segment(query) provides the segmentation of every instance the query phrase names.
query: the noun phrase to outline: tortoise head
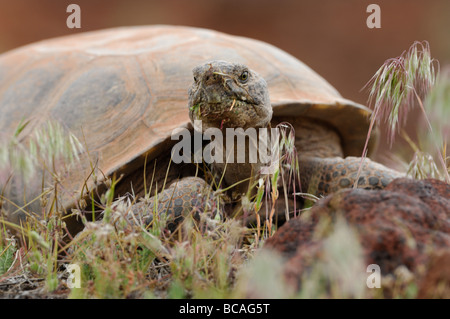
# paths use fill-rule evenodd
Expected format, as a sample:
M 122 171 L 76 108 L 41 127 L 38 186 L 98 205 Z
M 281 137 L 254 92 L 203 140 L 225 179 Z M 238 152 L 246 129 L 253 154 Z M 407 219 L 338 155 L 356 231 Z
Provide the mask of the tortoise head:
M 198 120 L 202 120 L 202 129 L 205 130 L 209 128 L 241 128 L 245 129 L 251 127 L 257 128 L 266 127 L 271 120 L 272 116 L 272 110 L 266 81 L 258 74 L 243 64 L 220 61 L 213 61 L 200 65 L 193 69 L 194 82 L 189 90 L 189 114 L 191 121 Z

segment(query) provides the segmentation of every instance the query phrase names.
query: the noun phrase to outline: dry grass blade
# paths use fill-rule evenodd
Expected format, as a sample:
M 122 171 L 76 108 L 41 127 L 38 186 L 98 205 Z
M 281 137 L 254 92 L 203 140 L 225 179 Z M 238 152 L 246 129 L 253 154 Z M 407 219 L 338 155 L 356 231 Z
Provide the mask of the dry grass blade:
M 55 161 L 62 161 L 63 163 L 70 164 L 75 160 L 79 160 L 79 154 L 83 151 L 83 147 L 76 137 L 72 134 L 67 132 L 58 122 L 52 121 L 48 121 L 25 138 L 21 138 L 21 134 L 29 122 L 22 121 L 9 139 L 2 141 L 0 148 L 0 170 L 5 175 L 17 173 L 24 177 L 25 180 L 33 177 L 38 166 L 49 167 L 54 167 Z

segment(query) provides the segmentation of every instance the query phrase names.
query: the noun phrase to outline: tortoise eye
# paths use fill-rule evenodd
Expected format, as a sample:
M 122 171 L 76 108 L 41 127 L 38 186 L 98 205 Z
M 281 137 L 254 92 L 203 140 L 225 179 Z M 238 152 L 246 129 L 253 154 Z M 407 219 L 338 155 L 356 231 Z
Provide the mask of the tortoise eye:
M 196 78 L 194 75 L 194 81 L 197 82 L 198 82 L 197 76 Z
M 240 75 L 239 80 L 244 83 L 248 80 L 249 76 L 248 71 L 245 71 Z

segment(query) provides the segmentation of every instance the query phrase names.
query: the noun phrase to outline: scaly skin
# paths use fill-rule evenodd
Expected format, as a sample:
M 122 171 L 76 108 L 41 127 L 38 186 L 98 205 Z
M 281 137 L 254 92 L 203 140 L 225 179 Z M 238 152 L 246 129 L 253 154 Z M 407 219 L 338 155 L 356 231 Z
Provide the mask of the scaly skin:
M 174 231 L 183 219 L 190 214 L 193 214 L 194 220 L 200 223 L 204 218 L 215 219 L 217 214 L 221 214 L 223 210 L 223 203 L 220 198 L 214 198 L 212 191 L 208 184 L 203 179 L 196 177 L 185 177 L 173 183 L 156 195 L 147 200 L 143 200 L 133 206 L 128 216 L 128 220 L 136 222 L 143 225 L 150 225 L 153 221 L 153 214 L 156 210 L 159 215 L 167 215 L 167 227 L 170 231 Z M 203 226 L 208 223 L 202 223 Z M 154 207 L 157 202 L 158 206 Z
M 319 196 L 323 196 L 338 191 L 339 189 L 352 187 L 357 179 L 357 187 L 367 189 L 381 189 L 385 187 L 394 179 L 403 176 L 398 172 L 366 158 L 358 178 L 358 172 L 361 162 L 361 158 L 357 157 L 345 157 L 347 158 L 336 157 L 324 158 L 299 156 L 299 163 L 301 170 L 300 177 L 301 181 L 302 191 Z

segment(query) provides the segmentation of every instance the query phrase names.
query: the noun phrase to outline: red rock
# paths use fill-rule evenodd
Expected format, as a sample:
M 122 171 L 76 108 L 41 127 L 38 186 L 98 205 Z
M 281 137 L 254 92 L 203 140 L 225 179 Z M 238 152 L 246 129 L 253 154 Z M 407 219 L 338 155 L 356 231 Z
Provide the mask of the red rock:
M 418 298 L 441 298 L 450 299 L 450 249 L 434 252 L 431 255 L 429 264 L 426 273 L 422 279 L 419 286 Z
M 376 264 L 380 266 L 382 275 L 394 274 L 394 270 L 401 265 L 406 266 L 414 275 L 418 283 L 423 270 L 429 266 L 430 253 L 436 250 L 445 251 L 450 255 L 450 185 L 440 181 L 431 179 L 418 181 L 410 179 L 396 179 L 383 190 L 375 191 L 359 189 L 349 189 L 338 192 L 318 201 L 309 211 L 310 219 L 302 217 L 291 220 L 280 228 L 273 237 L 267 240 L 264 247 L 280 252 L 287 260 L 285 266 L 285 275 L 289 281 L 297 283 L 299 288 L 301 283 L 299 278 L 310 268 L 315 259 L 321 256 L 323 241 L 331 231 L 326 231 L 324 236 L 317 236 L 318 221 L 328 216 L 333 223 L 338 215 L 342 215 L 350 226 L 356 229 L 366 264 Z M 447 264 L 441 266 L 450 268 L 450 257 L 444 260 Z M 440 270 L 434 270 L 430 273 L 435 273 Z

